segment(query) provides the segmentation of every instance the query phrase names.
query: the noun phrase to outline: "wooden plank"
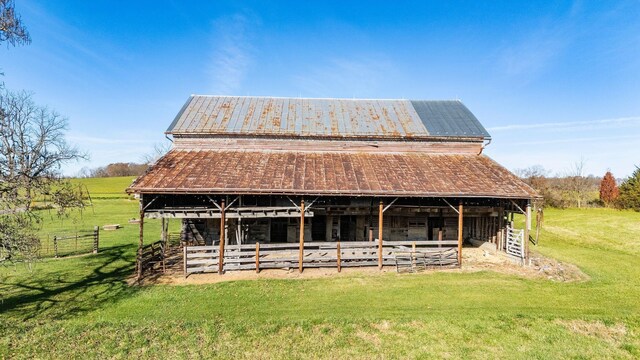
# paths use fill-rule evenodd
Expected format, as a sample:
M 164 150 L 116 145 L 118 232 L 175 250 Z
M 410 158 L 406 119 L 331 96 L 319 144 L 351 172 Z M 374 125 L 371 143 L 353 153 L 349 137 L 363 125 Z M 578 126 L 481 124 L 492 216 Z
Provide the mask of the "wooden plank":
M 384 202 L 380 201 L 379 206 L 379 221 L 378 232 L 379 238 L 378 236 L 379 241 L 378 250 L 378 265 L 379 269 L 382 269 L 383 263 L 382 265 L 383 259 L 382 259 L 383 237 L 383 203 Z
M 255 253 L 255 267 L 256 273 L 259 273 L 260 271 L 260 243 L 258 242 L 256 242 Z
M 219 256 L 218 267 L 218 272 L 221 276 L 223 274 L 224 266 L 224 257 L 225 235 L 225 200 L 222 198 L 220 208 L 221 206 L 220 228 L 219 247 L 218 258 Z
M 299 263 L 298 265 L 299 271 L 301 274 L 303 270 L 304 250 L 304 221 L 305 223 L 304 214 L 305 205 L 304 203 L 304 199 L 301 200 L 300 210 L 301 214 L 300 221 L 300 227 L 299 240 L 300 244 L 299 251 Z
M 462 202 L 459 203 L 458 228 L 458 263 L 460 267 L 462 264 L 462 252 L 463 230 L 463 206 Z
M 531 203 L 527 202 L 525 218 L 524 236 L 524 240 L 525 254 L 524 259 L 527 260 L 530 258 L 529 249 L 529 235 L 531 227 Z
M 139 236 L 138 259 L 138 281 L 142 276 L 142 271 L 143 271 L 141 263 L 142 259 L 143 244 L 144 240 L 143 241 L 144 229 L 144 222 L 143 218 L 144 214 L 144 211 L 142 207 L 143 205 L 143 195 L 140 195 L 140 213 L 139 232 Z

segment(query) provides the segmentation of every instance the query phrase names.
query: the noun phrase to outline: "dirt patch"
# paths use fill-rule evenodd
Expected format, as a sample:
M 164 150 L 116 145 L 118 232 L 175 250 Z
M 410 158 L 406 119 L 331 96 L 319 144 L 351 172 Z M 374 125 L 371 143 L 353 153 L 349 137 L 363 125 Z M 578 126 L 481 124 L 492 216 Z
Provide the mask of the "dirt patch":
M 463 270 L 470 271 L 492 270 L 497 272 L 521 276 L 531 278 L 542 278 L 559 282 L 572 282 L 589 280 L 589 276 L 584 273 L 575 265 L 558 261 L 535 253 L 531 254 L 530 264 L 524 266 L 517 260 L 501 252 L 494 252 L 479 248 L 465 248 L 463 251 Z
M 162 276 L 148 276 L 143 280 L 142 284 L 163 284 L 180 285 L 216 283 L 228 281 L 268 279 L 308 279 L 346 277 L 351 277 L 360 275 L 365 276 L 377 276 L 391 272 L 395 273 L 395 267 L 384 267 L 381 271 L 376 267 L 367 267 L 365 268 L 343 268 L 340 273 L 334 268 L 312 268 L 306 269 L 301 273 L 296 269 L 271 269 L 261 270 L 258 274 L 254 271 L 229 271 L 222 275 L 216 273 L 194 274 L 190 274 L 187 278 L 182 275 L 170 274 Z
M 381 341 L 378 335 L 373 333 L 367 332 L 361 329 L 358 329 L 355 334 L 356 336 L 365 342 L 376 346 L 380 346 L 381 342 Z
M 464 247 L 463 252 L 463 268 L 432 269 L 411 274 L 402 274 L 408 276 L 427 274 L 432 274 L 436 272 L 473 272 L 489 270 L 501 273 L 529 278 L 544 279 L 560 282 L 586 281 L 590 278 L 575 265 L 561 262 L 538 254 L 532 253 L 530 265 L 524 266 L 502 252 L 496 252 L 493 245 L 486 243 L 479 247 Z M 334 268 L 309 268 L 300 273 L 297 268 L 285 269 L 273 269 L 263 270 L 258 273 L 254 271 L 230 271 L 222 275 L 216 273 L 196 274 L 190 274 L 187 278 L 182 274 L 181 253 L 167 258 L 167 273 L 163 274 L 159 271 L 149 272 L 142 281 L 142 285 L 162 284 L 179 285 L 217 283 L 227 281 L 271 279 L 307 279 L 345 277 L 363 277 L 378 276 L 388 273 L 396 273 L 395 266 L 387 266 L 380 270 L 376 267 L 344 268 L 339 272 Z M 132 276 L 130 284 L 139 284 Z
M 568 320 L 558 320 L 555 322 L 571 331 L 578 334 L 595 338 L 602 340 L 610 344 L 617 346 L 621 344 L 627 332 L 625 325 L 621 323 L 617 323 L 613 325 L 609 326 L 600 321 Z

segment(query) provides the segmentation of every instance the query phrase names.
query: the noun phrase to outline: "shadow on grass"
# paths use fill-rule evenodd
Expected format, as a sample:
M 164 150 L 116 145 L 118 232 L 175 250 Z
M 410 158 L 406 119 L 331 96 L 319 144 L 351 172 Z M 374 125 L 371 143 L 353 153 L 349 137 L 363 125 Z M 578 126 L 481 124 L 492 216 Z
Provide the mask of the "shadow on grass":
M 137 292 L 137 287 L 132 287 L 127 284 L 127 278 L 132 274 L 134 267 L 134 245 L 123 245 L 108 248 L 98 254 L 79 258 L 57 260 L 37 267 L 34 272 L 24 272 L 11 277 L 6 281 L 0 282 L 0 313 L 19 319 L 25 320 L 43 317 L 61 319 L 69 318 L 98 308 L 105 305 L 114 303 Z

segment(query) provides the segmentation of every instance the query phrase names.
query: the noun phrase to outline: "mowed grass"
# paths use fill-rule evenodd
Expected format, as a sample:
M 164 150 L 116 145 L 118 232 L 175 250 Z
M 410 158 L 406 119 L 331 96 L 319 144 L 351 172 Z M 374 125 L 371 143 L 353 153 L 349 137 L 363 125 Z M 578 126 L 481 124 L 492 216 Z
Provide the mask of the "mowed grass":
M 135 177 L 127 176 L 122 177 L 100 178 L 90 178 L 72 179 L 70 180 L 72 184 L 80 186 L 83 190 L 88 189 L 92 199 L 128 198 L 130 196 L 125 193 L 125 189 L 132 184 Z
M 57 358 L 197 358 L 524 358 L 640 358 L 640 214 L 602 209 L 583 210 L 548 210 L 541 243 L 534 251 L 576 264 L 591 277 L 589 281 L 575 283 L 559 283 L 541 279 L 529 279 L 487 271 L 473 273 L 457 271 L 414 274 L 353 275 L 322 279 L 237 281 L 207 285 L 172 286 L 168 285 L 129 286 L 126 281 L 133 271 L 138 227 L 129 224 L 115 232 L 103 232 L 103 249 L 99 254 L 40 262 L 31 274 L 22 267 L 1 269 L 0 355 L 10 358 L 52 357 Z M 95 213 L 85 212 L 81 220 L 87 224 L 104 222 L 117 223 L 137 215 L 138 207 L 135 201 L 125 199 L 95 200 Z M 146 242 L 155 240 L 161 231 L 155 221 L 145 223 Z M 65 227 L 53 218 L 48 225 Z

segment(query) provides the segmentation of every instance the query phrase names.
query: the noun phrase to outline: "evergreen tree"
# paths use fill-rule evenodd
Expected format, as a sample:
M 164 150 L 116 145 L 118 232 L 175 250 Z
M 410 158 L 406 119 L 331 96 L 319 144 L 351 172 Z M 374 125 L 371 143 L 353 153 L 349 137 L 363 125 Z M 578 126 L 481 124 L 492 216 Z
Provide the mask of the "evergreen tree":
M 618 206 L 622 208 L 631 209 L 638 211 L 640 211 L 640 167 L 636 167 L 636 169 L 632 175 L 622 183 L 619 189 L 619 196 L 617 202 Z
M 600 200 L 607 206 L 612 205 L 619 195 L 619 190 L 617 186 L 616 181 L 614 177 L 610 171 L 607 171 L 600 184 L 600 191 L 599 189 Z

